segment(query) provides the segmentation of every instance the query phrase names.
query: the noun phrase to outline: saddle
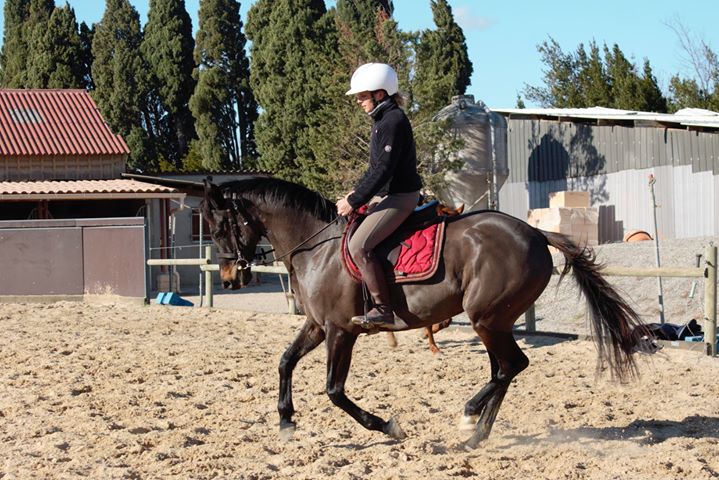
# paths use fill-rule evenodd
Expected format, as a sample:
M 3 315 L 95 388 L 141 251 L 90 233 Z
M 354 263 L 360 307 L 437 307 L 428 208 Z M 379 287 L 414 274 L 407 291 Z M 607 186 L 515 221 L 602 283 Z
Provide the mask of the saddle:
M 402 223 L 398 229 L 375 248 L 375 253 L 383 262 L 390 282 L 397 283 L 415 282 L 425 280 L 433 276 L 436 272 L 439 265 L 444 238 L 445 227 L 447 216 L 437 214 L 436 208 L 438 202 L 434 201 L 417 207 L 411 215 Z M 359 284 L 362 280 L 361 273 L 350 255 L 348 245 L 352 236 L 360 224 L 367 216 L 367 209 L 365 205 L 352 216 L 342 237 L 341 254 L 344 266 L 352 278 Z

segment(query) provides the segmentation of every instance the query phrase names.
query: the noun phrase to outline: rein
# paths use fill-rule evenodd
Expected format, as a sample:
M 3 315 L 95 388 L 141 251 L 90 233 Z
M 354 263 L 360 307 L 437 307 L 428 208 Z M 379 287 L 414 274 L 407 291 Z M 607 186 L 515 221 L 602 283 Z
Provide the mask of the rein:
M 334 219 L 329 222 L 309 237 L 291 249 L 287 252 L 281 255 L 276 257 L 273 261 L 277 261 L 290 255 L 294 253 L 301 247 L 327 229 L 338 221 L 339 217 L 335 217 Z M 262 251 L 261 255 L 256 255 L 256 257 L 262 256 L 263 257 L 267 254 L 275 251 L 277 249 L 273 248 L 268 251 Z M 254 262 L 252 266 L 263 266 L 271 264 L 266 261 L 262 261 L 264 262 L 258 264 Z M 250 268 L 249 266 L 246 268 Z

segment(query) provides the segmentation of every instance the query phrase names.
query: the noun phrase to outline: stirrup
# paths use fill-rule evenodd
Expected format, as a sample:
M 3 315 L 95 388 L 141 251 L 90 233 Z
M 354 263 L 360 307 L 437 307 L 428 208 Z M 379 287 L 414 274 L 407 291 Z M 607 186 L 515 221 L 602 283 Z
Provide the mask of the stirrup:
M 374 329 L 383 328 L 391 330 L 406 328 L 406 324 L 402 321 L 398 322 L 394 314 L 390 308 L 388 312 L 382 313 L 378 308 L 374 308 L 365 315 L 356 316 L 351 318 L 352 323 L 360 326 L 365 329 Z

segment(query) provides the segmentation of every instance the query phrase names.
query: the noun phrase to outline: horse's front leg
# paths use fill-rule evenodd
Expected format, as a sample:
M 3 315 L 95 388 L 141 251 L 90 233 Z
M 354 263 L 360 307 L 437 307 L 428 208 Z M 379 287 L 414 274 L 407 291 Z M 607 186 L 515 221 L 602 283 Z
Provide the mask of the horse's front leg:
M 291 438 L 296 426 L 292 419 L 292 417 L 295 412 L 292 399 L 292 374 L 295 367 L 300 359 L 319 345 L 325 338 L 325 333 L 315 321 L 308 317 L 300 332 L 292 343 L 282 355 L 279 366 L 279 371 L 280 379 L 278 409 L 280 416 L 280 434 L 283 440 L 287 440 Z
M 328 354 L 327 361 L 327 392 L 332 402 L 346 412 L 367 429 L 381 431 L 390 436 L 397 439 L 402 439 L 406 437 L 394 418 L 386 421 L 360 408 L 345 395 L 345 384 L 350 367 L 353 347 L 358 335 L 339 329 L 330 322 L 326 326 L 327 342 L 326 340 Z

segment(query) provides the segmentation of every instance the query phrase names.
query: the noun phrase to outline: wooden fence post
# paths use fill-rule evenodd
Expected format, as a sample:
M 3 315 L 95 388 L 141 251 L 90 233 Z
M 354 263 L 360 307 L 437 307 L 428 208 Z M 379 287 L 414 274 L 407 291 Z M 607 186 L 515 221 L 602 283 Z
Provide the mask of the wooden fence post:
M 209 270 L 205 270 L 205 296 L 206 301 L 205 305 L 208 307 L 213 307 L 213 291 L 212 272 Z M 211 264 L 212 249 L 212 245 L 205 246 L 205 257 L 207 264 Z
M 524 314 L 525 320 L 525 330 L 528 332 L 536 332 L 536 325 L 535 306 L 534 302 Z
M 705 257 L 707 265 L 707 277 L 705 280 L 705 302 L 704 309 L 705 315 L 704 322 L 705 342 L 707 346 L 707 354 L 713 356 L 717 356 L 717 338 L 716 340 L 717 331 L 716 327 L 717 317 L 717 246 L 713 245 L 707 245 L 706 250 Z

